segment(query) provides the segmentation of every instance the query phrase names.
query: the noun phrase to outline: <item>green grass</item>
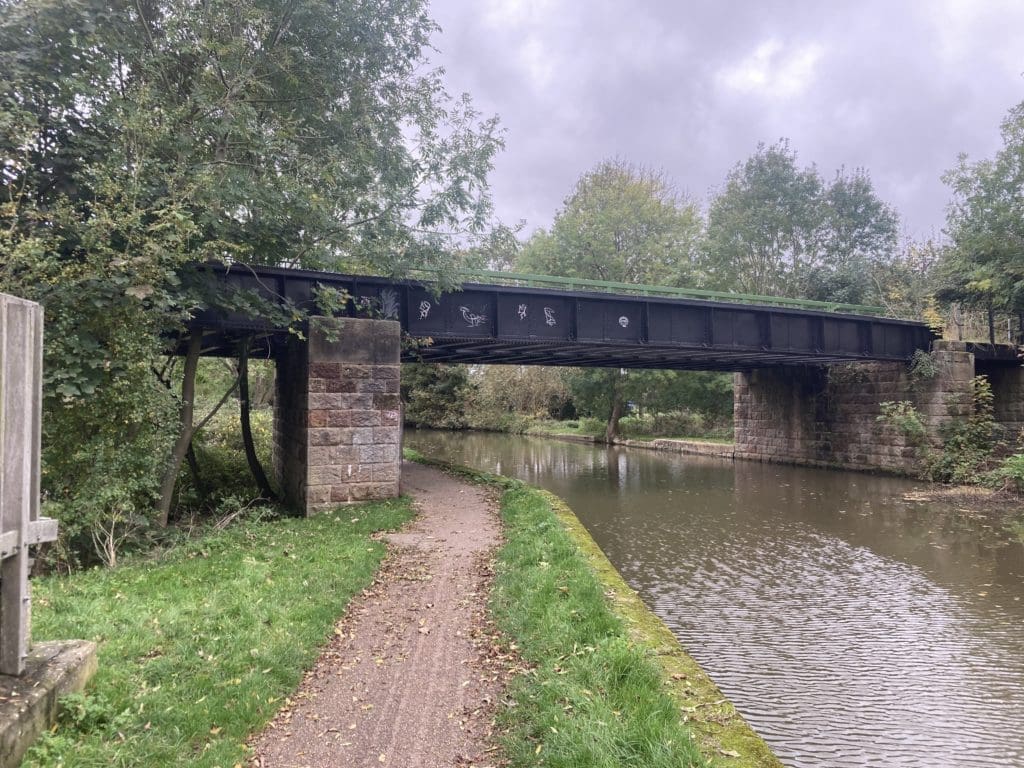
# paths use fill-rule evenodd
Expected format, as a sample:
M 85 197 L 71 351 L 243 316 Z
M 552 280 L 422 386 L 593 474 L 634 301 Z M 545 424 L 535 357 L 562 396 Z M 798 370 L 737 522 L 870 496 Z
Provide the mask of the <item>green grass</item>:
M 632 642 L 622 621 L 610 609 L 600 582 L 553 512 L 544 493 L 516 483 L 503 494 L 502 516 L 506 526 L 506 542 L 499 555 L 491 607 L 500 629 L 514 640 L 523 659 L 534 668 L 511 682 L 509 695 L 516 705 L 501 710 L 500 723 L 507 731 L 502 744 L 513 766 L 543 765 L 558 768 L 606 768 L 625 766 L 652 768 L 706 765 L 688 728 L 682 723 L 678 705 L 665 692 L 661 671 L 641 648 Z
M 99 670 L 85 696 L 71 696 L 59 726 L 36 744 L 26 760 L 25 766 L 235 766 L 246 761 L 245 740 L 271 718 L 314 661 L 352 596 L 370 583 L 386 548 L 370 538 L 370 533 L 395 528 L 412 516 L 408 499 L 345 508 L 313 518 L 248 522 L 192 541 L 154 558 L 138 558 L 116 568 L 34 581 L 33 635 L 36 639 L 83 638 L 99 642 Z

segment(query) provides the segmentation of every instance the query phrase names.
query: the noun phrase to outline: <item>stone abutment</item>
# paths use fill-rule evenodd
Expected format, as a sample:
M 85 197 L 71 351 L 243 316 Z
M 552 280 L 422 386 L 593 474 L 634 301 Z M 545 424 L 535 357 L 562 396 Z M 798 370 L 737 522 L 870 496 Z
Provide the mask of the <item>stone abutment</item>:
M 761 369 L 734 375 L 735 457 L 805 465 L 902 472 L 914 471 L 918 452 L 900 430 L 880 418 L 883 402 L 910 401 L 919 412 L 930 440 L 937 440 L 942 424 L 971 414 L 972 380 L 976 373 L 986 375 L 994 387 L 996 420 L 1014 435 L 1024 424 L 1024 370 L 1019 366 L 996 366 L 976 371 L 974 355 L 961 342 L 936 342 L 931 357 L 935 367 L 931 376 L 915 376 L 905 363 L 859 363 L 821 367 Z
M 342 318 L 337 319 L 313 318 L 307 341 L 292 338 L 285 353 L 277 359 L 277 384 L 274 419 L 275 442 L 274 447 L 275 468 L 287 505 L 307 515 L 343 503 L 395 497 L 399 494 L 400 450 L 400 325 L 397 321 Z

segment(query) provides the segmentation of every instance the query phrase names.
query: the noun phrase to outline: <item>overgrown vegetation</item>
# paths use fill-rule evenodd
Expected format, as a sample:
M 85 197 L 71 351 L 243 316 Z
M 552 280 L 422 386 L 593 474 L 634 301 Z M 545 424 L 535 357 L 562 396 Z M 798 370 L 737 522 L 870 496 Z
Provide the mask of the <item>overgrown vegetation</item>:
M 522 434 L 577 434 L 608 440 L 608 416 L 615 400 L 600 383 L 622 387 L 619 395 L 628 396 L 618 417 L 615 432 L 628 437 L 688 437 L 724 439 L 732 436 L 732 376 L 710 372 L 641 371 L 622 372 L 601 370 L 586 372 L 569 368 L 513 366 L 484 366 L 474 367 L 413 364 L 403 368 L 403 393 L 406 403 L 405 421 L 411 425 L 448 429 L 474 429 Z
M 245 740 L 275 713 L 316 657 L 351 597 L 369 583 L 386 549 L 369 534 L 398 527 L 412 515 L 407 499 L 349 507 L 332 514 L 300 519 L 265 519 L 254 513 L 226 529 L 188 540 L 166 552 L 136 557 L 114 569 L 95 569 L 60 578 L 42 578 L 34 582 L 33 636 L 37 639 L 80 637 L 99 642 L 99 669 L 86 694 L 68 698 L 59 726 L 47 734 L 30 751 L 25 766 L 232 766 L 245 763 Z
M 0 290 L 42 303 L 46 314 L 42 481 L 48 513 L 59 518 L 67 562 L 98 557 L 109 560 L 123 534 L 163 525 L 173 515 L 167 506 L 191 430 L 178 366 L 168 388 L 154 372 L 170 372 L 162 358 L 196 312 L 213 304 L 268 315 L 271 308 L 247 295 L 208 290 L 187 265 L 208 260 L 404 274 L 411 267 L 426 268 L 450 286 L 460 246 L 485 239 L 491 218 L 487 175 L 502 141 L 496 120 L 480 118 L 468 97 L 449 97 L 440 71 L 428 65 L 430 37 L 437 30 L 421 0 L 399 0 L 386 4 L 162 0 L 56 3 L 45 0 L 0 0 Z M 293 305 L 272 318 L 286 323 L 302 319 Z
M 994 419 L 994 398 L 991 385 L 985 376 L 975 376 L 971 383 L 969 411 L 966 416 L 951 418 L 940 427 L 937 445 L 930 441 L 924 418 L 911 401 L 887 402 L 881 404 L 882 412 L 878 419 L 895 427 L 918 452 L 922 477 L 931 481 L 946 483 L 978 483 L 985 479 L 993 459 L 1001 445 L 1000 438 L 1001 429 Z
M 511 682 L 509 695 L 516 705 L 502 709 L 501 723 L 507 731 L 502 743 L 513 766 L 659 767 L 705 766 L 689 730 L 682 723 L 678 706 L 665 692 L 660 670 L 630 641 L 621 620 L 610 611 L 601 586 L 574 543 L 567 536 L 542 493 L 515 483 L 502 496 L 502 516 L 506 526 L 506 543 L 499 556 L 491 607 L 502 630 L 515 640 L 520 654 L 534 669 Z

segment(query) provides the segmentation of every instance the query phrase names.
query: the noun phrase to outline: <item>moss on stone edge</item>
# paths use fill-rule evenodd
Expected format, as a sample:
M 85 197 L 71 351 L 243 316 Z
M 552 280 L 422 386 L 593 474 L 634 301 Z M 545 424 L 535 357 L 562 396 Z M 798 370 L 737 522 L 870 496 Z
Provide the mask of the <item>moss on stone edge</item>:
M 628 626 L 631 640 L 648 651 L 664 671 L 666 689 L 678 701 L 683 719 L 689 724 L 704 756 L 714 765 L 724 768 L 784 768 L 768 746 L 745 721 L 696 661 L 686 653 L 665 623 L 649 610 L 634 590 L 630 588 L 564 500 L 548 491 L 532 487 L 534 491 L 543 496 L 571 539 L 581 551 L 603 587 L 614 611 Z M 531 487 L 520 481 L 429 458 L 413 450 L 405 449 L 406 459 L 443 469 L 474 482 L 486 483 L 506 488 L 517 485 Z
M 559 497 L 547 491 L 538 490 L 547 500 L 553 511 L 597 575 L 614 610 L 627 623 L 632 641 L 650 651 L 665 672 L 666 687 L 679 703 L 685 721 L 691 726 L 705 756 L 724 766 L 759 768 L 782 768 L 782 764 L 725 697 L 699 664 L 689 656 L 663 621 L 650 611 L 633 589 L 629 587 L 567 504 Z

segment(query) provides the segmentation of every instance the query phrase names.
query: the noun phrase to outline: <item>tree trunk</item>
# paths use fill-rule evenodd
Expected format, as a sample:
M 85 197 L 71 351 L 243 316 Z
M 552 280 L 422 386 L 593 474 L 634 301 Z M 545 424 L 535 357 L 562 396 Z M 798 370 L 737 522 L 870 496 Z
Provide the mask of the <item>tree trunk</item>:
M 613 399 L 611 413 L 607 423 L 605 439 L 608 444 L 612 444 L 618 436 L 619 430 L 619 421 L 623 413 L 624 405 L 620 389 L 617 385 L 613 391 Z
M 186 457 L 190 472 L 192 475 L 196 490 L 199 496 L 200 500 L 204 500 L 209 496 L 209 491 L 201 475 L 196 454 L 194 448 L 194 442 L 190 440 L 188 448 L 186 453 Z
M 190 338 L 184 366 L 178 436 L 175 441 L 168 464 L 163 475 L 157 507 L 156 523 L 161 527 L 167 527 L 173 493 L 182 462 L 185 460 L 194 431 L 194 412 L 195 380 L 202 344 L 202 333 L 194 333 Z
M 240 418 L 244 449 L 248 465 L 263 498 L 271 501 L 275 501 L 279 498 L 272 488 L 256 453 L 251 429 L 249 396 L 248 365 L 249 339 L 243 343 L 239 357 L 238 378 L 240 409 Z

